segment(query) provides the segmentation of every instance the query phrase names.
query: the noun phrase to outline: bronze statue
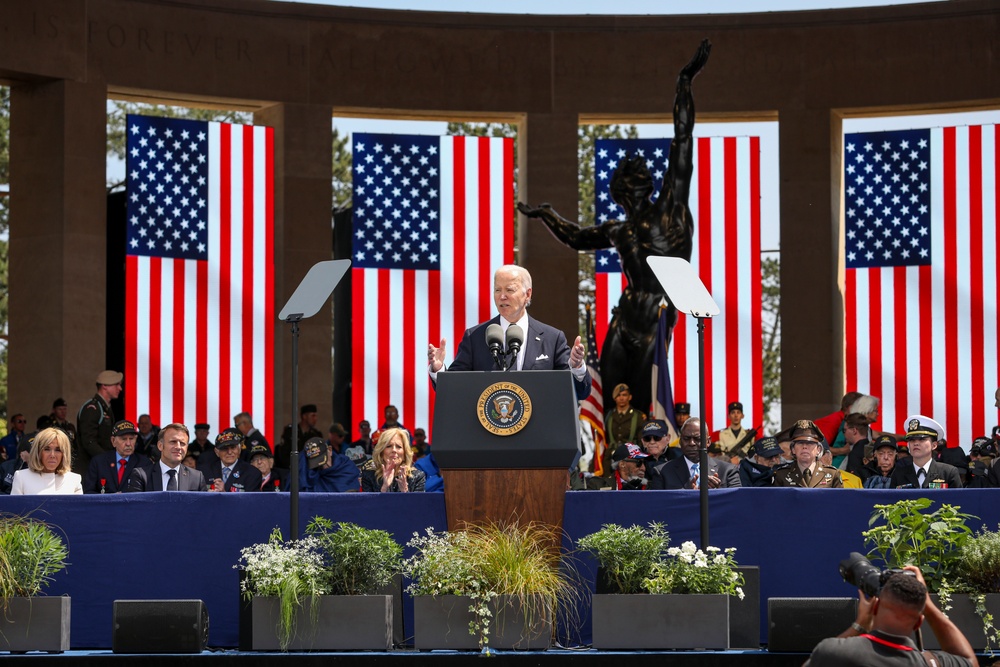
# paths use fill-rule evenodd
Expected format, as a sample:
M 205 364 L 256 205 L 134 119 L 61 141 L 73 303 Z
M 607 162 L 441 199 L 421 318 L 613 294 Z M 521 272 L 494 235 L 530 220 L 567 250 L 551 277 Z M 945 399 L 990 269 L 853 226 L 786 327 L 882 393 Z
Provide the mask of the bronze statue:
M 660 303 L 666 295 L 646 262 L 648 256 L 677 256 L 690 261 L 694 223 L 687 205 L 693 170 L 693 131 L 695 114 L 691 83 L 707 62 L 711 48 L 710 42 L 704 39 L 690 61 L 679 73 L 673 110 L 674 136 L 671 142 L 668 167 L 658 199 L 652 202 L 653 180 L 642 156 L 622 159 L 612 176 L 610 185 L 612 200 L 625 210 L 626 219 L 583 228 L 559 215 L 547 204 L 534 208 L 518 202 L 518 210 L 527 217 L 541 219 L 558 240 L 576 250 L 594 250 L 616 247 L 628 283 L 614 312 L 602 350 L 600 361 L 605 406 L 613 405 L 611 390 L 621 382 L 628 384 L 640 409 L 647 410 L 651 402 L 651 374 Z M 671 330 L 677 319 L 675 308 L 668 308 L 668 322 Z

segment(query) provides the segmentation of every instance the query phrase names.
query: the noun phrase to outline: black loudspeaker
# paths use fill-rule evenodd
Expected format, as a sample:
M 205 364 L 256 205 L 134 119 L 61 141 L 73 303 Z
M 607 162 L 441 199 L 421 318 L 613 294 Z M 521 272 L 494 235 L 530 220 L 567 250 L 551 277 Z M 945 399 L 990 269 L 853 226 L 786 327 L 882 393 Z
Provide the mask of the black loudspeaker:
M 154 653 L 201 653 L 207 645 L 209 630 L 209 619 L 205 604 L 200 600 L 115 600 L 113 607 L 113 652 L 137 654 Z
M 856 620 L 858 598 L 768 598 L 768 650 L 774 652 L 797 652 L 810 653 L 821 640 L 839 635 Z
M 744 649 L 759 650 L 761 642 L 760 607 L 760 568 L 756 566 L 741 566 L 735 569 L 744 576 L 744 599 L 740 601 L 739 597 L 730 597 L 729 609 L 730 623 L 730 649 L 740 648 Z

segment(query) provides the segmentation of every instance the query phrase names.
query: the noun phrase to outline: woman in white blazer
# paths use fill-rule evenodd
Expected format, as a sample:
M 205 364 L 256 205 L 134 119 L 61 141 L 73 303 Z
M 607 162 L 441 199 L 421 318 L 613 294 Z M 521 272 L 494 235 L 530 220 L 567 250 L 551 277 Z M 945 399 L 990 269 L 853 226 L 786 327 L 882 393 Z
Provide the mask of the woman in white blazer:
M 34 440 L 28 460 L 28 467 L 15 473 L 12 483 L 11 495 L 60 494 L 83 494 L 81 475 L 71 472 L 71 462 L 70 443 L 66 434 L 59 428 L 47 428 L 38 433 Z

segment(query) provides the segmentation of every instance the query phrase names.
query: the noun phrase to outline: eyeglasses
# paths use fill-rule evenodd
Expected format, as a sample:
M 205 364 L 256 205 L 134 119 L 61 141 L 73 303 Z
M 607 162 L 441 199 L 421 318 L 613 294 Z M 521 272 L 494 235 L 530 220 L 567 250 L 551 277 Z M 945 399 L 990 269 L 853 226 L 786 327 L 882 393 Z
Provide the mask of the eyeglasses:
M 642 440 L 645 442 L 660 441 L 663 439 L 663 436 L 643 436 Z

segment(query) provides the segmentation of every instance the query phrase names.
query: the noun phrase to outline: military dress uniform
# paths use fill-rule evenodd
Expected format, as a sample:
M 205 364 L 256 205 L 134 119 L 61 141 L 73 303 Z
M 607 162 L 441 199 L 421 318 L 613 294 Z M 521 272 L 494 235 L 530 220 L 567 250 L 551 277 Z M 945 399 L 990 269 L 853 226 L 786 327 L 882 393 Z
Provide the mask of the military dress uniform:
M 88 471 L 91 458 L 104 452 L 114 450 L 111 441 L 112 430 L 116 420 L 111 407 L 100 395 L 96 395 L 83 404 L 78 415 L 77 437 L 72 457 L 72 470 L 82 475 Z
M 839 469 L 829 466 L 825 466 L 818 462 L 813 464 L 808 482 L 796 462 L 785 464 L 774 469 L 773 486 L 778 487 L 823 488 L 843 488 L 843 483 Z

